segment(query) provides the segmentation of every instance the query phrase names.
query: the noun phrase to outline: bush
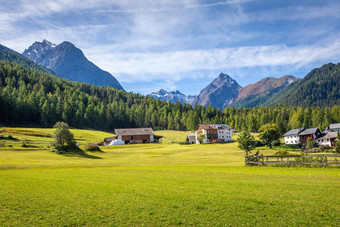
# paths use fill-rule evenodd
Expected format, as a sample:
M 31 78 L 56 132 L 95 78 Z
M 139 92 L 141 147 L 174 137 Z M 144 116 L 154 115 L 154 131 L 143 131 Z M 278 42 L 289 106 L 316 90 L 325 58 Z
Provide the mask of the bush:
M 322 145 L 318 148 L 323 152 L 324 152 L 332 148 L 328 145 Z
M 50 152 L 55 152 L 53 153 L 62 154 L 66 152 L 64 150 L 53 148 L 55 149 L 51 149 Z
M 260 141 L 256 140 L 254 143 L 255 147 L 261 147 L 265 145 L 266 144 L 264 144 Z
M 289 155 L 290 155 L 292 154 L 285 150 L 279 150 L 274 153 L 274 154 L 278 156 Z
M 29 147 L 29 145 L 28 145 L 26 140 L 22 140 L 22 145 L 20 146 L 25 147 Z
M 97 144 L 92 143 L 88 143 L 87 145 L 86 143 L 85 150 L 88 151 L 101 151 L 101 150 Z
M 285 144 L 284 146 L 285 148 L 289 148 L 294 149 L 301 148 L 301 145 L 299 144 Z
M 76 143 L 74 139 L 74 136 L 69 129 L 69 127 L 67 123 L 63 122 L 57 122 L 54 126 L 55 130 L 54 133 L 55 141 L 53 142 L 53 146 L 58 149 L 73 148 L 77 147 L 76 146 Z

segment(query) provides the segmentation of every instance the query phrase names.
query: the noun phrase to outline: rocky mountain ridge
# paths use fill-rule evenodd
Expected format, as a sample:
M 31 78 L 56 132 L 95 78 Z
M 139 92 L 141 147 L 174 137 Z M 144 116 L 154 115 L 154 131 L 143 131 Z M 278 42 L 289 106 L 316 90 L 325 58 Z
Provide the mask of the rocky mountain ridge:
M 101 69 L 93 63 L 87 59 L 81 50 L 73 45 L 71 42 L 65 41 L 58 45 L 52 43 L 46 40 L 41 41 L 43 42 L 36 42 L 32 44 L 29 48 L 24 51 L 22 55 L 35 62 L 53 71 L 60 76 L 69 80 L 83 82 L 103 86 L 111 86 L 118 89 L 123 89 L 119 82 L 109 73 Z

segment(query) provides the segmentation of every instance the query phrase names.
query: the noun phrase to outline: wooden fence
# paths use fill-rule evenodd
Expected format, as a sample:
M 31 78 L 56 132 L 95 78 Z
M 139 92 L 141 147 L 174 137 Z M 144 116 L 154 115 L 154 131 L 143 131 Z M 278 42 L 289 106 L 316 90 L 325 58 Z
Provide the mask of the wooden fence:
M 246 155 L 245 158 L 245 164 L 248 165 L 278 165 L 282 166 L 289 165 L 299 165 L 306 166 L 317 165 L 328 166 L 330 165 L 335 166 L 340 165 L 340 154 L 314 154 L 312 155 L 290 155 L 276 156 L 250 155 Z

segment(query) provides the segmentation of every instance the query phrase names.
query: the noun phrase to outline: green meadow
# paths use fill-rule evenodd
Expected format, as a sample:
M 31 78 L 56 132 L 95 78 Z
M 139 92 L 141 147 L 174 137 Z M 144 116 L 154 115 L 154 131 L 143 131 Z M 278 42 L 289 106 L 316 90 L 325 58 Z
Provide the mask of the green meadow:
M 77 226 L 81 225 L 92 226 L 171 226 L 175 225 L 194 226 L 340 226 L 340 168 L 268 167 L 245 167 L 243 152 L 237 148 L 237 143 L 202 145 L 184 145 L 165 142 L 158 144 L 136 144 L 121 146 L 101 146 L 102 152 L 86 152 L 63 155 L 53 153 L 46 147 L 0 147 L 0 226 Z M 25 129 L 7 128 L 1 130 L 1 134 L 10 135 L 16 138 L 53 140 L 45 134 L 53 134 L 53 129 Z M 98 142 L 112 134 L 103 132 L 84 130 L 72 130 L 79 142 Z M 190 132 L 166 131 L 156 131 L 156 135 L 162 135 L 165 140 L 179 143 L 185 140 L 185 135 Z M 275 150 L 261 149 L 264 154 L 272 154 Z

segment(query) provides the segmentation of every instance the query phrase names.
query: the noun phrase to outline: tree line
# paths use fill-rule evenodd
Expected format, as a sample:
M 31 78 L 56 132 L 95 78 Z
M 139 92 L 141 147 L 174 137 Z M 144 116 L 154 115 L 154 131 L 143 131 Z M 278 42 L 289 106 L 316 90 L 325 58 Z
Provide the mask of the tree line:
M 91 85 L 83 83 L 69 81 L 56 76 L 28 69 L 16 64 L 5 62 L 0 62 L 0 123 L 5 126 L 25 126 L 52 127 L 57 121 L 65 121 L 70 127 L 79 128 L 87 128 L 110 131 L 116 128 L 143 127 L 151 127 L 155 129 L 192 130 L 200 123 L 213 123 L 220 124 L 224 123 L 238 130 L 245 129 L 252 132 L 258 132 L 262 125 L 274 122 L 282 133 L 293 128 L 306 127 L 314 127 L 325 128 L 331 123 L 340 122 L 340 106 L 324 107 L 325 108 L 313 107 L 307 108 L 292 106 L 285 106 L 242 108 L 227 107 L 223 110 L 217 109 L 212 106 L 205 107 L 197 105 L 193 106 L 188 104 L 172 103 L 155 99 L 137 94 L 129 93 L 109 87 Z

